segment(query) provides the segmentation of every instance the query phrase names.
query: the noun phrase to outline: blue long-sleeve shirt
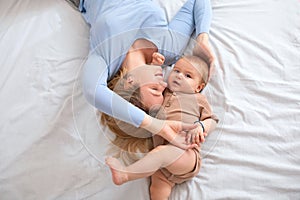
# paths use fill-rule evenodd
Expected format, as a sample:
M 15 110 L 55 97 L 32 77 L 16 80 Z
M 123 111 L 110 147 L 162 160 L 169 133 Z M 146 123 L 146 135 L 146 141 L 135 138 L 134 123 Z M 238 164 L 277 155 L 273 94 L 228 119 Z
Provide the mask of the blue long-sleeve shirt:
M 90 52 L 85 64 L 83 72 L 83 91 L 87 100 L 100 111 L 111 115 L 120 120 L 125 121 L 137 127 L 140 125 L 144 118 L 145 112 L 131 104 L 112 91 L 107 86 L 107 81 L 111 79 L 120 68 L 123 61 L 129 49 L 135 40 L 143 38 L 151 41 L 166 58 L 165 64 L 171 64 L 175 62 L 178 56 L 182 54 L 187 44 L 192 33 L 195 29 L 197 35 L 203 32 L 209 32 L 211 17 L 211 9 L 210 0 L 188 0 L 169 23 L 160 7 L 150 0 L 85 0 L 81 0 L 80 8 L 87 23 L 90 24 Z

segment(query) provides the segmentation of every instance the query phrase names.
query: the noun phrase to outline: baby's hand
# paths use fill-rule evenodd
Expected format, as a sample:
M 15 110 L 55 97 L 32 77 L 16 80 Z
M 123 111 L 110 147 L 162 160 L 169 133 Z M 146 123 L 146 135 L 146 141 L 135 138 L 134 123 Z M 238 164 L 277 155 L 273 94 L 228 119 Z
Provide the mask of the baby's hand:
M 154 65 L 162 65 L 164 63 L 165 59 L 165 57 L 161 54 L 157 52 L 154 52 L 152 55 L 152 59 L 151 64 Z
M 207 135 L 204 131 L 203 133 L 203 129 L 199 123 L 199 127 L 198 125 L 197 128 L 194 129 L 189 131 L 186 136 L 186 142 L 193 144 L 197 144 L 199 147 L 201 142 L 202 143 L 205 142 L 205 136 L 207 136 Z

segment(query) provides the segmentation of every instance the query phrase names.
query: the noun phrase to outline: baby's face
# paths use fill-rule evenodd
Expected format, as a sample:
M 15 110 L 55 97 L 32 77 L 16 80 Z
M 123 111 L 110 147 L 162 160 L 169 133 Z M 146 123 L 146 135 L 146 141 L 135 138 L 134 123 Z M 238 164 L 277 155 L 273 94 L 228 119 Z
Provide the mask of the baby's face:
M 173 91 L 176 92 L 192 93 L 196 93 L 200 91 L 202 88 L 200 83 L 202 78 L 201 75 L 195 67 L 185 59 L 181 59 L 176 62 L 176 63 L 168 78 L 168 88 Z

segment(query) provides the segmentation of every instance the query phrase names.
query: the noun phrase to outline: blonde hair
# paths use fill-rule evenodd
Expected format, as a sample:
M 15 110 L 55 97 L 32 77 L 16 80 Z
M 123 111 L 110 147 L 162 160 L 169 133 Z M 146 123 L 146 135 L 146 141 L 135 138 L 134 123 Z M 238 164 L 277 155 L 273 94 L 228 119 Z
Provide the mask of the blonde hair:
M 135 157 L 134 153 L 147 153 L 153 148 L 152 137 L 142 138 L 137 135 L 135 138 L 134 133 L 128 133 L 123 130 L 131 130 L 138 129 L 134 127 L 134 126 L 116 119 L 113 117 L 102 112 L 101 119 L 101 123 L 106 126 L 115 134 L 115 138 L 111 142 L 120 149 L 118 150 L 127 152 Z M 125 84 L 127 71 L 123 66 L 113 78 L 108 83 L 108 87 L 123 98 L 139 108 L 144 109 L 144 105 L 141 103 L 140 90 L 138 85 L 134 85 L 125 90 Z M 137 160 L 134 157 L 133 160 Z

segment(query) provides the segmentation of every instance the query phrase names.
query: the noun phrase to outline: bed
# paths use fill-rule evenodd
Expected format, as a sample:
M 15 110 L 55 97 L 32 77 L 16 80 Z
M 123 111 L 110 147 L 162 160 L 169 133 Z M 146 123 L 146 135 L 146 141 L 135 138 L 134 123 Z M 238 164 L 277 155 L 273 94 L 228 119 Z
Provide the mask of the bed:
M 0 199 L 7 200 L 30 199 L 57 199 L 61 200 L 88 199 L 114 200 L 125 199 L 147 200 L 149 180 L 144 178 L 117 187 L 112 183 L 109 169 L 104 163 L 105 154 L 110 139 L 106 129 L 98 123 L 99 115 L 86 101 L 82 95 L 80 77 L 83 62 L 88 53 L 89 28 L 78 11 L 64 0 L 22 0 L 0 1 L 0 124 Z M 212 48 L 216 56 L 215 70 L 208 86 L 204 91 L 220 121 L 216 130 L 208 137 L 202 147 L 202 165 L 199 175 L 192 180 L 176 186 L 171 195 L 171 200 L 216 199 L 300 199 L 300 47 L 300 1 L 256 0 L 233 1 L 227 0 L 212 0 L 213 17 L 210 35 Z M 155 0 L 163 8 L 169 20 L 185 0 Z

